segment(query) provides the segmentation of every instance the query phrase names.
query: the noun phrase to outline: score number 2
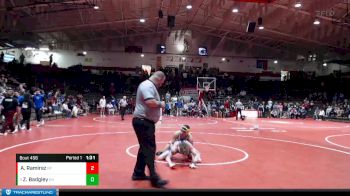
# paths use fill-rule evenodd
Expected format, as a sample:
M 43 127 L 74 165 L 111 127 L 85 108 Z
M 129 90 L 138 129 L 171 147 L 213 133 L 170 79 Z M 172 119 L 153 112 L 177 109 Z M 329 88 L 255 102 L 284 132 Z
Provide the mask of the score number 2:
M 98 174 L 98 168 L 99 170 L 98 166 L 98 162 L 87 162 L 86 164 L 87 168 L 85 169 L 87 169 L 86 173 L 89 174 Z

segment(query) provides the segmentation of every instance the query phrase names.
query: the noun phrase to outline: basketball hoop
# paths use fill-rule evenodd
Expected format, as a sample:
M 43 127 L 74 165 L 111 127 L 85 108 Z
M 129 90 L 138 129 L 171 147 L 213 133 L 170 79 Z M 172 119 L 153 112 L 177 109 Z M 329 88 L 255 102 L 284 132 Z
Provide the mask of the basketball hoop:
M 216 78 L 214 77 L 197 77 L 197 90 L 201 91 L 199 92 L 204 92 L 215 91 L 216 89 Z

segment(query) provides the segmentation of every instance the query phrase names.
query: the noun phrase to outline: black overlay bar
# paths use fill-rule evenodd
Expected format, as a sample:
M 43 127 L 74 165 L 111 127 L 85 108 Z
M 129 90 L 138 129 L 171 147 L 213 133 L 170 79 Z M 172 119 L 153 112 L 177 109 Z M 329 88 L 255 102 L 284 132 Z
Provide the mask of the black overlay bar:
M 16 162 L 98 162 L 98 154 L 16 154 Z

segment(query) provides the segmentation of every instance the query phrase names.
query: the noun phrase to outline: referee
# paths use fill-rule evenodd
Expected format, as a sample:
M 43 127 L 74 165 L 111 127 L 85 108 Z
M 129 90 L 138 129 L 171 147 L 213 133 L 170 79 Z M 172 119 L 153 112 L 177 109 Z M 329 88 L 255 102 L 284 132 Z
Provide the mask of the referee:
M 238 100 L 235 104 L 236 110 L 236 120 L 238 120 L 238 113 L 240 113 L 240 117 L 242 121 L 244 117 L 242 115 L 242 111 L 243 105 L 241 101 L 240 100 L 239 98 Z
M 144 81 L 138 86 L 136 98 L 136 105 L 134 113 L 134 117 L 132 123 L 134 129 L 140 146 L 138 151 L 137 160 L 132 177 L 132 180 L 150 180 L 153 187 L 161 188 L 169 182 L 160 178 L 156 172 L 155 167 L 155 153 L 156 149 L 155 134 L 155 123 L 159 121 L 160 115 L 160 109 L 165 107 L 164 101 L 160 101 L 160 97 L 157 88 L 162 86 L 166 78 L 164 73 L 160 71 L 157 71 L 147 80 Z M 146 164 L 149 170 L 150 177 L 146 176 L 145 171 Z
M 119 104 L 118 102 L 121 118 L 123 121 L 124 119 L 125 114 L 126 110 L 126 106 L 128 105 L 126 98 L 126 95 L 125 97 L 124 95 L 122 99 L 120 99 Z

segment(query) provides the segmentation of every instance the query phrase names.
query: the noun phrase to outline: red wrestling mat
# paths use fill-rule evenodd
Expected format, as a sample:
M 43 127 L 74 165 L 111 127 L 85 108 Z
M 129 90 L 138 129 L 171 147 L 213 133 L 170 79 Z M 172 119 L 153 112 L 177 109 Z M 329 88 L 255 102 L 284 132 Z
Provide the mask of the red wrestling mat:
M 184 188 L 197 189 L 277 189 L 350 188 L 350 124 L 307 120 L 264 119 L 237 121 L 233 118 L 228 119 L 172 117 L 165 117 L 162 124 L 158 125 L 156 133 L 158 149 L 162 148 L 165 142 L 169 141 L 173 133 L 183 124 L 189 124 L 194 137 L 195 147 L 200 151 L 203 162 L 197 169 L 190 169 L 180 156 L 175 157 L 179 163 L 174 169 L 168 168 L 164 162 L 157 162 L 157 169 L 162 178 L 171 180 L 167 188 L 180 189 Z M 91 115 L 77 119 L 64 119 L 47 122 L 44 127 L 34 128 L 31 132 L 23 131 L 15 134 L 0 137 L 0 154 L 1 158 L 0 183 L 2 188 L 16 188 L 16 165 L 15 154 L 20 153 L 99 153 L 99 186 L 88 188 L 118 189 L 136 189 L 151 188 L 149 181 L 132 181 L 131 177 L 138 148 L 136 137 L 131 125 L 131 116 L 127 116 L 125 121 L 121 121 L 119 116 L 115 116 L 103 118 Z M 86 188 L 88 187 L 57 187 L 61 188 Z

